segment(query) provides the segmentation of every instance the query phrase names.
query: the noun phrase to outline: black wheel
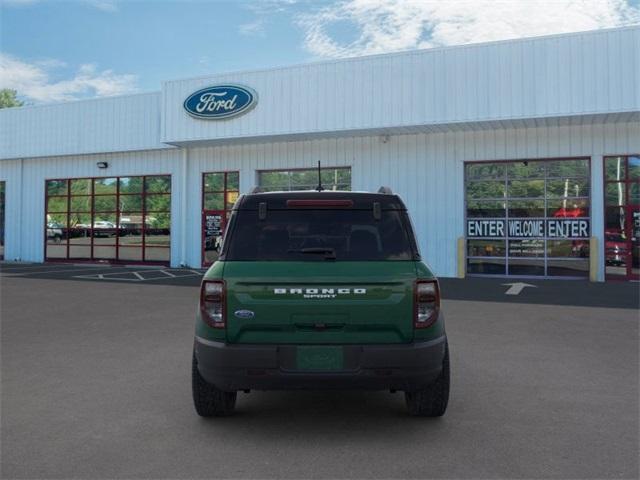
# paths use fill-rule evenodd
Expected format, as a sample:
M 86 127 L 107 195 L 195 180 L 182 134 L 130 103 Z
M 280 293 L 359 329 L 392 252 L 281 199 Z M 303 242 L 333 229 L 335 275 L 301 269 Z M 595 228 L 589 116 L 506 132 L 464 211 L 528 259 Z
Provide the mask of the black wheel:
M 448 402 L 450 382 L 450 373 L 448 343 L 445 348 L 442 371 L 436 380 L 428 386 L 423 389 L 412 392 L 405 392 L 405 398 L 408 411 L 411 415 L 416 416 L 436 417 L 444 415 Z
M 192 391 L 194 404 L 197 414 L 203 417 L 222 416 L 227 416 L 232 414 L 234 410 L 237 396 L 237 392 L 227 392 L 220 390 L 213 385 L 206 382 L 199 373 L 196 359 L 194 353 L 192 361 Z

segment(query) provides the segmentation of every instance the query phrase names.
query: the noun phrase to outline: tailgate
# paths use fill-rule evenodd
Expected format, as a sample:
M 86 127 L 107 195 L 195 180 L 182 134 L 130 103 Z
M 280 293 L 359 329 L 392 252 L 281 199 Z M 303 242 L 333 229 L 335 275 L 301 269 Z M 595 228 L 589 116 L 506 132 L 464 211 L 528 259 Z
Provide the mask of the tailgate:
M 227 342 L 232 343 L 306 344 L 347 344 L 404 343 L 413 340 L 413 290 L 416 273 L 414 261 L 354 262 L 278 262 L 232 262 L 225 262 L 224 275 L 227 291 Z

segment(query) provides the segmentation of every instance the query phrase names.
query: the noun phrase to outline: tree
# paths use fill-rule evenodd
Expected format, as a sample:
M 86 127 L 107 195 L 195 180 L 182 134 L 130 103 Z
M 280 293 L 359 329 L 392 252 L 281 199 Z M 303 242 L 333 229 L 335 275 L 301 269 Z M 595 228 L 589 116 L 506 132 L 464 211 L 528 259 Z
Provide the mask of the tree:
M 0 89 L 0 109 L 4 108 L 17 107 L 21 106 L 25 103 L 17 99 L 17 91 L 12 89 L 8 89 Z

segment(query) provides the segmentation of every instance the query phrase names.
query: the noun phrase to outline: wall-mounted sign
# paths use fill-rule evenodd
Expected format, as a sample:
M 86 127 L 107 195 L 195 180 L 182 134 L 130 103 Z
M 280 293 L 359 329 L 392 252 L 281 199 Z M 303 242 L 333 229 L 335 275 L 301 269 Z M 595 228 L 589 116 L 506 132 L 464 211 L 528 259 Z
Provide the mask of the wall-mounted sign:
M 467 237 L 472 238 L 538 238 L 542 237 L 553 238 L 589 238 L 590 227 L 588 219 L 511 219 L 507 221 L 502 219 L 469 219 L 467 222 Z
M 216 120 L 219 119 L 226 119 L 246 113 L 256 105 L 258 98 L 255 91 L 245 86 L 235 85 L 216 85 L 196 91 L 185 100 L 183 105 L 188 114 L 196 118 Z

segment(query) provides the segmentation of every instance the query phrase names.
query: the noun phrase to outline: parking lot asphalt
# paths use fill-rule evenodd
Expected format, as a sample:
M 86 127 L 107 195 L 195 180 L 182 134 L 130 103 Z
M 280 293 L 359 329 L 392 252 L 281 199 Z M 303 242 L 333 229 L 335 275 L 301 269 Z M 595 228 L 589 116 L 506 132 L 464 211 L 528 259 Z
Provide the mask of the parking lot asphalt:
M 452 386 L 449 409 L 442 419 L 411 418 L 406 414 L 402 395 L 383 392 L 253 392 L 239 395 L 237 414 L 231 418 L 205 420 L 196 416 L 191 403 L 190 368 L 194 314 L 198 296 L 197 281 L 182 288 L 156 281 L 110 281 L 9 274 L 4 265 L 0 283 L 1 359 L 1 478 L 638 478 L 639 414 L 638 309 L 603 307 L 447 299 L 443 302 L 451 350 Z
M 440 278 L 442 294 L 444 299 L 518 303 L 567 305 L 635 309 L 640 309 L 640 282 L 620 282 L 594 283 L 586 281 L 560 280 L 489 278 L 470 277 L 465 279 L 449 278 Z M 51 263 L 46 264 L 28 263 L 0 262 L 0 277 L 8 278 L 15 277 L 35 279 L 66 280 L 103 283 L 110 282 L 143 285 L 150 284 L 192 287 L 199 285 L 206 270 L 195 268 L 172 268 L 159 266 L 155 267 L 135 265 L 83 264 Z

